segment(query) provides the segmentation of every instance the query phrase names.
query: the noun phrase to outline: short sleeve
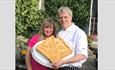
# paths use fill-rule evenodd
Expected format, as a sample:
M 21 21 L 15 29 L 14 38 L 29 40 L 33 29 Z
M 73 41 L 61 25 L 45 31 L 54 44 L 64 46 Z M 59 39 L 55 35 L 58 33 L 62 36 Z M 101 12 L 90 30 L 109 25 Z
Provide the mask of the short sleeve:
M 86 56 L 87 58 L 88 56 L 88 47 L 87 38 L 86 34 L 82 32 L 82 34 L 78 37 L 77 42 L 76 46 L 77 44 L 76 50 L 77 55 L 78 54 L 82 54 Z
M 38 34 L 34 35 L 33 34 L 32 38 L 29 39 L 27 43 L 28 45 L 28 47 L 32 48 L 40 39 L 40 35 Z

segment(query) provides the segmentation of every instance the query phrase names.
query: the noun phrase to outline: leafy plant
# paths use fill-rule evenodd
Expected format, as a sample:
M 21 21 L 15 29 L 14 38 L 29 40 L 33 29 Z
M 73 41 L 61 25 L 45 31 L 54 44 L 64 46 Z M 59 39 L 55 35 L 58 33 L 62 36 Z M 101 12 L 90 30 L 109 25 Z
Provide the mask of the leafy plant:
M 90 1 L 92 0 L 45 0 L 45 5 L 46 13 L 50 16 L 52 16 L 57 22 L 58 24 L 58 19 L 57 12 L 58 8 L 62 6 L 66 6 L 70 7 L 70 8 L 73 12 L 73 22 L 75 22 L 75 24 L 82 28 L 87 24 L 89 23 L 89 19 L 90 15 L 89 17 L 90 13 Z
M 27 44 L 26 43 L 28 39 L 25 38 L 21 36 L 17 36 L 16 41 L 16 51 L 15 49 L 16 53 L 16 63 L 25 64 L 25 56 L 27 52 Z
M 97 43 L 97 35 L 91 35 L 87 37 L 88 41 L 88 45 L 90 46 L 95 45 L 95 41 Z M 97 45 L 98 44 L 96 44 L 96 45 Z
M 46 12 L 42 10 L 38 10 L 37 5 L 38 7 L 38 0 L 16 0 L 16 35 L 21 35 L 27 38 L 31 37 L 31 36 L 39 31 L 40 27 L 41 24 L 44 18 L 48 16 L 44 13 Z
M 21 35 L 27 38 L 29 38 L 34 34 L 38 32 L 40 28 L 40 26 L 44 18 L 48 17 L 52 17 L 56 22 L 58 24 L 57 26 L 58 30 L 60 30 L 60 25 L 58 23 L 60 22 L 58 22 L 57 9 L 61 6 L 66 6 L 70 7 L 70 8 L 73 12 L 73 20 L 75 23 L 77 25 L 82 28 L 87 24 L 88 24 L 89 20 L 90 6 L 90 1 L 92 0 L 45 0 L 45 10 L 39 10 L 38 7 L 38 1 L 40 0 L 16 0 L 16 11 L 15 9 L 16 13 L 16 35 Z

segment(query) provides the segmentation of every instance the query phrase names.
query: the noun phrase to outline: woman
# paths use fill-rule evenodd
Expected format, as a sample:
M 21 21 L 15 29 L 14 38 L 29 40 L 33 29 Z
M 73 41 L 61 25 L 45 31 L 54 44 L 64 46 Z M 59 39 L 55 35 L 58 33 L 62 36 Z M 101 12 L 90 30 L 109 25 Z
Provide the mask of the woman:
M 51 36 L 52 35 L 56 36 L 55 35 L 55 22 L 50 18 L 46 18 L 48 19 L 45 19 L 41 27 L 41 31 L 37 34 L 33 35 L 32 38 L 28 41 L 28 45 L 26 58 L 27 70 L 50 70 L 50 68 L 44 66 L 35 61 L 31 55 L 31 50 L 34 45 L 41 40 L 45 39 Z

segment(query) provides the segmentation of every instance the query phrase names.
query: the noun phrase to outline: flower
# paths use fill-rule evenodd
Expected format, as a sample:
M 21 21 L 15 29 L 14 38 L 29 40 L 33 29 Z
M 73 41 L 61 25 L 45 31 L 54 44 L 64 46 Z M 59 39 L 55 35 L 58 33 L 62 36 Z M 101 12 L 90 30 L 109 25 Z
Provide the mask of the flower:
M 27 50 L 22 50 L 21 53 L 22 55 L 26 55 L 27 54 Z
M 93 45 L 96 41 L 97 43 L 97 35 L 91 35 L 87 37 L 88 39 L 88 45 L 90 46 Z
M 97 41 L 97 35 L 90 35 L 90 36 L 93 41 Z
M 16 39 L 16 63 L 19 64 L 23 64 L 21 65 L 25 64 L 25 56 L 27 53 L 27 46 L 26 42 L 27 44 L 27 39 L 21 36 L 17 36 Z

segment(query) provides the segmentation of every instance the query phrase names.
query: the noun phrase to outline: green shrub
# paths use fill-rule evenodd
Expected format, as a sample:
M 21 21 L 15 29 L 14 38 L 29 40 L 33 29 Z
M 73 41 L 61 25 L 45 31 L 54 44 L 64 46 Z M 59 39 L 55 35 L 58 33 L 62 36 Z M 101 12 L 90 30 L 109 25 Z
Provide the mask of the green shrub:
M 90 8 L 90 0 L 45 0 L 45 6 L 46 12 L 48 15 L 53 17 L 57 22 L 58 24 L 57 10 L 58 8 L 62 6 L 66 6 L 70 7 L 70 8 L 73 12 L 73 20 L 75 23 L 77 25 L 82 28 L 89 22 Z
M 42 23 L 44 18 L 48 17 L 52 17 L 56 22 L 58 24 L 59 22 L 58 23 L 57 9 L 61 6 L 66 6 L 70 7 L 70 8 L 73 12 L 73 22 L 75 22 L 75 24 L 82 28 L 89 22 L 90 5 L 90 0 L 45 0 L 45 10 L 38 10 L 38 0 L 16 0 L 16 11 L 15 9 L 16 13 L 16 35 L 21 35 L 27 38 L 30 38 L 31 36 L 39 31 L 41 23 Z M 60 26 L 58 25 L 57 25 L 57 29 L 60 30 Z
M 38 5 L 38 0 L 16 0 L 16 35 L 21 35 L 27 38 L 31 37 L 31 36 L 39 31 L 40 27 L 41 24 L 44 18 L 47 17 L 45 13 L 45 11 L 40 10 L 39 11 L 37 7 Z

